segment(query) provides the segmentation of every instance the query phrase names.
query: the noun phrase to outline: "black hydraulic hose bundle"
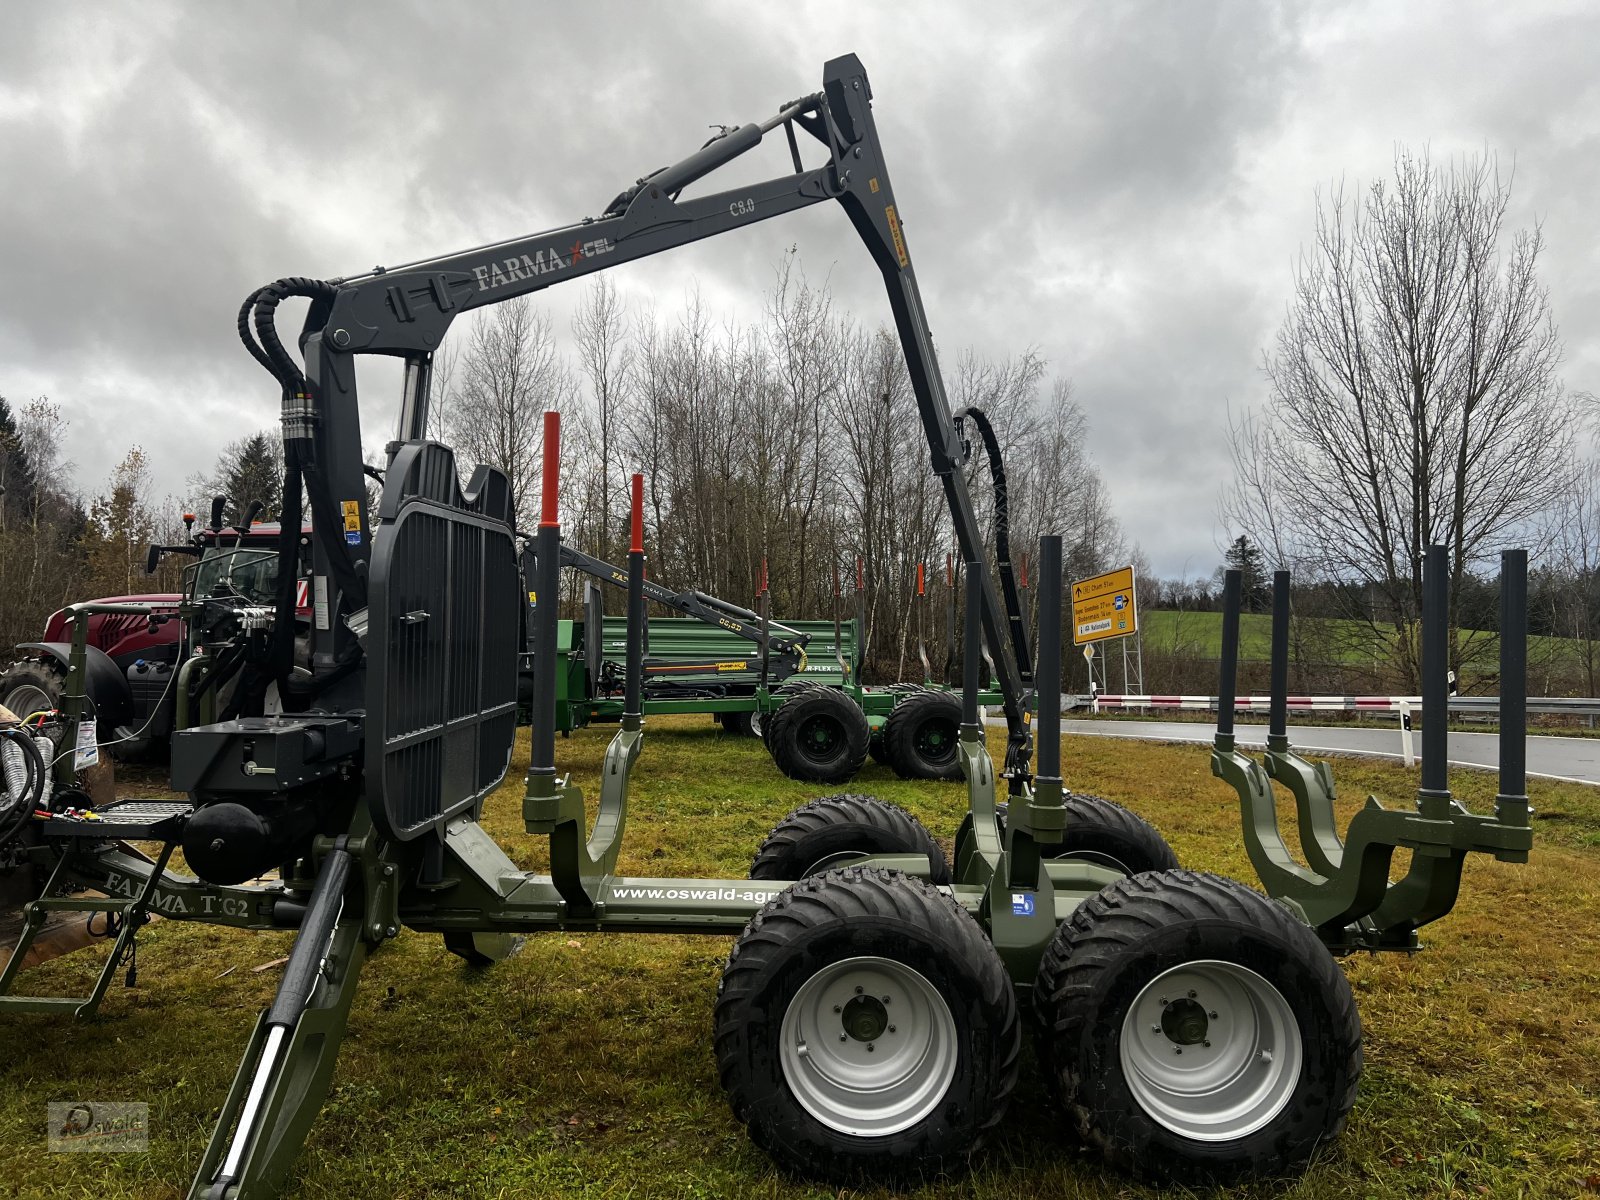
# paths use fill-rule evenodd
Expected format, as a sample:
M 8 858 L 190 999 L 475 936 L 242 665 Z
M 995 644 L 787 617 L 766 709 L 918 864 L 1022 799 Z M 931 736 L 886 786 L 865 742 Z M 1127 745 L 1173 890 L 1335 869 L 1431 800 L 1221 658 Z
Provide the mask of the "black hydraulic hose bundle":
M 275 321 L 278 305 L 288 297 L 304 297 L 316 306 L 330 306 L 337 292 L 330 282 L 291 276 L 262 287 L 246 298 L 237 317 L 238 336 L 254 358 L 277 379 L 282 390 L 284 471 L 278 550 L 279 561 L 272 639 L 269 652 L 270 674 L 278 683 L 281 697 L 311 694 L 354 669 L 354 657 L 307 684 L 292 685 L 296 600 L 303 521 L 302 495 L 307 471 L 316 469 L 307 452 L 313 429 L 309 380 L 278 337 Z M 345 595 L 355 597 L 365 592 L 348 552 L 333 555 L 331 567 Z M 313 513 L 315 521 L 337 529 L 341 518 L 324 497 L 323 511 Z
M 971 419 L 981 438 L 989 465 L 993 488 L 996 559 L 1017 668 L 1024 687 L 1031 682 L 1033 661 L 1014 570 L 1011 562 L 1009 538 L 1009 504 L 1008 483 L 999 442 L 991 423 L 983 411 L 973 405 L 956 414 L 955 424 L 958 435 L 962 433 L 966 419 Z

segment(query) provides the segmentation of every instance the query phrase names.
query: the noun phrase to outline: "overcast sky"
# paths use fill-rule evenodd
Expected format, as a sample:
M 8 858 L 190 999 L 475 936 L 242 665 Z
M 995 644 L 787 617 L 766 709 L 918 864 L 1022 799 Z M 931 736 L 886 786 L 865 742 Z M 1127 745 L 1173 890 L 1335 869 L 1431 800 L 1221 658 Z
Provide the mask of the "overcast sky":
M 1566 385 L 1600 394 L 1600 270 L 1595 212 L 1600 166 L 1600 6 L 1580 3 L 1052 3 L 1038 4 L 426 3 L 89 5 L 57 2 L 9 7 L 0 62 L 0 392 L 15 404 L 45 393 L 63 407 L 79 488 L 92 495 L 135 440 L 150 454 L 160 490 L 176 492 L 231 439 L 276 422 L 276 388 L 237 343 L 234 313 L 251 288 L 286 274 L 334 277 L 596 216 L 623 185 L 700 145 L 709 124 L 755 121 L 819 85 L 823 60 L 853 50 L 863 59 L 930 321 L 948 364 L 964 345 L 994 356 L 1035 347 L 1076 389 L 1121 522 L 1161 575 L 1208 573 L 1218 562 L 1217 492 L 1227 473 L 1226 416 L 1262 402 L 1261 354 L 1283 316 L 1295 256 L 1311 235 L 1316 188 L 1368 182 L 1388 171 L 1396 145 L 1430 146 L 1436 158 L 1490 149 L 1515 170 L 1514 223 L 1545 223 L 1544 277 L 1566 347 Z M 861 320 L 888 319 L 879 280 L 842 214 L 831 204 L 610 273 L 629 300 L 670 310 L 696 282 L 715 310 L 756 316 L 774 263 L 789 245 Z M 370 446 L 392 437 L 393 397 L 387 389 L 363 411 Z M 751 170 L 782 173 L 788 158 L 775 136 Z M 574 294 L 542 293 L 564 325 Z

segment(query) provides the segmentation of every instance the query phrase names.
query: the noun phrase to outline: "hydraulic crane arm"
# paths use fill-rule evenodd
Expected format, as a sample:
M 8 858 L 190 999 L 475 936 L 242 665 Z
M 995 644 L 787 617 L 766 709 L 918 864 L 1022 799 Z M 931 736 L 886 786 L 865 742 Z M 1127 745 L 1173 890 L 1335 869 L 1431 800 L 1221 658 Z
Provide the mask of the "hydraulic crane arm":
M 759 645 L 764 637 L 760 615 L 694 589 L 675 593 L 647 578 L 642 582 L 646 599 L 704 623 L 718 627 Z M 563 544 L 560 551 L 561 565 L 575 569 L 624 590 L 628 587 L 627 571 Z M 768 622 L 771 632 L 769 644 L 770 653 L 784 656 L 798 654 L 809 642 L 810 636 L 775 622 Z
M 833 199 L 842 205 L 882 274 L 929 446 L 933 469 L 943 484 L 960 552 L 966 561 L 987 561 L 983 539 L 961 468 L 964 444 L 953 423 L 873 116 L 870 85 L 859 59 L 849 54 L 826 63 L 822 91 L 791 102 L 766 121 L 726 130 L 686 159 L 643 178 L 617 196 L 598 218 L 523 238 L 333 281 L 287 280 L 260 290 L 247 303 L 239 324 L 252 351 L 283 387 L 286 448 L 304 475 L 315 515 L 317 571 L 335 591 L 317 628 L 316 660 L 321 665 L 349 663 L 351 638 L 343 618 L 365 606 L 365 561 L 370 555 L 370 529 L 363 497 L 355 357 L 366 353 L 399 356 L 407 360 L 398 437 L 403 442 L 425 437 L 431 360 L 453 320 L 468 311 Z M 982 627 L 996 670 L 1009 728 L 1005 770 L 1015 788 L 1028 778 L 1031 741 L 1026 719 L 1025 662 L 1020 669 L 1007 646 L 1010 619 L 992 579 L 982 579 Z M 795 165 L 792 174 L 710 195 L 684 199 L 682 190 L 751 149 L 782 127 Z M 300 339 L 305 371 L 289 360 L 270 329 L 272 308 L 287 295 L 305 295 L 312 301 Z M 797 127 L 824 145 L 829 161 L 811 170 L 803 166 L 795 133 Z M 244 327 L 252 304 L 261 347 L 252 344 Z

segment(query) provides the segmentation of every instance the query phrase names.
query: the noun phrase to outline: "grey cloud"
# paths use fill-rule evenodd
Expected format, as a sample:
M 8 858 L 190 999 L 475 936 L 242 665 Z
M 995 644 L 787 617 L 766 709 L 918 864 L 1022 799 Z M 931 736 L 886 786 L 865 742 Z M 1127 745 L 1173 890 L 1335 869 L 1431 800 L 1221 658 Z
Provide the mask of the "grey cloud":
M 83 485 L 92 489 L 132 440 L 144 441 L 161 482 L 174 488 L 238 432 L 272 422 L 275 395 L 233 340 L 233 312 L 249 288 L 283 274 L 339 275 L 567 223 L 597 212 L 621 186 L 699 145 L 711 123 L 753 120 L 819 83 L 824 58 L 854 49 L 872 74 L 878 117 L 933 328 L 948 362 L 966 344 L 993 355 L 1037 346 L 1095 416 L 1091 447 L 1113 480 L 1118 513 L 1164 574 L 1215 561 L 1214 494 L 1227 466 L 1223 411 L 1260 402 L 1259 356 L 1281 316 L 1295 250 L 1310 234 L 1311 188 L 1343 173 L 1366 180 L 1383 171 L 1396 140 L 1517 153 L 1519 205 L 1547 222 L 1550 285 L 1568 346 L 1569 384 L 1600 391 L 1592 217 L 1600 118 L 1591 64 L 1600 17 L 1554 6 L 1139 4 L 737 6 L 707 1 L 669 5 L 391 4 L 23 6 L 0 47 L 0 156 L 11 184 L 0 190 L 0 393 L 47 390 L 67 406 Z M 618 271 L 631 302 L 671 311 L 697 277 L 753 320 L 774 261 L 789 245 L 862 321 L 887 319 L 879 280 L 839 213 L 821 209 Z M 781 138 L 730 179 L 785 170 Z M 386 437 L 387 404 L 369 391 L 371 441 Z M 556 288 L 545 297 L 563 315 L 574 299 Z

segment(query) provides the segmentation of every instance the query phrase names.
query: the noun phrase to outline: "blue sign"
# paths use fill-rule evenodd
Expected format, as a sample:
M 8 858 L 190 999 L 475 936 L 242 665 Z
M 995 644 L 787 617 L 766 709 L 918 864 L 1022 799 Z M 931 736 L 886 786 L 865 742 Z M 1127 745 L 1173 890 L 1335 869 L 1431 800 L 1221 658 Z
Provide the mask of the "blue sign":
M 1014 915 L 1023 916 L 1030 916 L 1034 914 L 1035 908 L 1034 894 L 1030 892 L 1012 893 L 1012 907 Z

